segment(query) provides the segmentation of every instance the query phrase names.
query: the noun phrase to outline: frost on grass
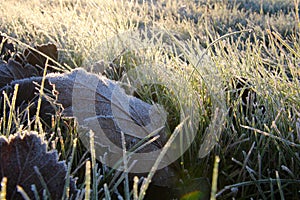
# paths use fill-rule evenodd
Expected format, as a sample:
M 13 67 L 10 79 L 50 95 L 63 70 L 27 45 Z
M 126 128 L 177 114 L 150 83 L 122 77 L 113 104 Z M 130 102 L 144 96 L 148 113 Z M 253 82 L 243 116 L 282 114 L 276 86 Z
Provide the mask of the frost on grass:
M 51 197 L 51 199 L 60 199 L 62 198 L 66 182 L 67 167 L 64 161 L 58 161 L 58 156 L 56 151 L 47 151 L 46 145 L 38 134 L 34 132 L 23 132 L 10 136 L 8 140 L 4 137 L 0 137 L 0 179 L 2 180 L 3 176 L 7 178 L 7 199 L 23 199 L 20 193 L 17 192 L 17 186 L 21 186 L 31 199 L 35 199 L 32 185 L 35 185 L 37 193 L 42 200 L 44 189 Z M 74 196 L 77 190 L 73 178 L 67 177 L 69 179 L 70 187 L 70 195 Z

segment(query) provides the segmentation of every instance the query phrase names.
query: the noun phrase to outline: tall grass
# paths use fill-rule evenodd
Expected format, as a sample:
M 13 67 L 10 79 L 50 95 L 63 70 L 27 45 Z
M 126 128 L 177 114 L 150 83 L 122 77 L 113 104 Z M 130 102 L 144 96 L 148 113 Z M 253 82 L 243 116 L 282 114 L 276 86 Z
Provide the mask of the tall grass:
M 48 42 L 56 44 L 59 49 L 59 62 L 67 68 L 83 67 L 97 73 L 101 70 L 94 63 L 99 61 L 105 70 L 103 74 L 120 82 L 129 92 L 150 103 L 155 102 L 161 104 L 168 112 L 168 129 L 172 140 L 172 133 L 187 117 L 191 117 L 191 127 L 189 134 L 196 137 L 190 148 L 179 158 L 178 179 L 172 189 L 178 198 L 187 192 L 182 188 L 188 188 L 201 177 L 208 179 L 207 187 L 213 190 L 205 192 L 214 195 L 212 199 L 244 198 L 267 199 L 299 198 L 300 165 L 299 148 L 300 133 L 299 128 L 300 110 L 299 25 L 295 21 L 298 17 L 298 1 L 249 1 L 248 5 L 240 1 L 169 1 L 99 1 L 95 0 L 73 1 L 68 0 L 54 1 L 22 1 L 8 0 L 0 4 L 0 30 L 21 42 L 32 45 Z M 148 185 L 155 170 L 151 171 L 142 188 L 138 188 L 138 180 L 135 178 L 132 190 L 125 177 L 96 162 L 94 152 L 88 153 L 80 144 L 72 141 L 77 137 L 78 128 L 69 120 L 56 120 L 52 136 L 49 140 L 49 148 L 59 149 L 61 159 L 69 159 L 68 173 L 79 177 L 77 184 L 81 191 L 77 199 L 124 197 L 138 199 L 147 198 Z M 14 111 L 14 98 L 4 110 L 10 110 L 10 115 L 4 115 L 1 121 L 1 132 L 4 136 L 10 133 L 12 124 L 20 129 L 29 127 L 18 124 L 18 116 Z M 113 184 L 125 181 L 125 195 Z M 248 90 L 255 97 L 244 100 L 243 96 Z M 64 129 L 63 136 L 59 136 L 57 127 Z M 204 192 L 201 187 L 188 192 Z M 5 194 L 5 180 L 0 193 Z M 18 49 L 22 50 L 24 46 L 16 44 Z M 146 80 L 149 85 L 141 85 Z M 69 196 L 66 187 L 65 196 Z M 214 158 L 220 158 L 219 163 Z

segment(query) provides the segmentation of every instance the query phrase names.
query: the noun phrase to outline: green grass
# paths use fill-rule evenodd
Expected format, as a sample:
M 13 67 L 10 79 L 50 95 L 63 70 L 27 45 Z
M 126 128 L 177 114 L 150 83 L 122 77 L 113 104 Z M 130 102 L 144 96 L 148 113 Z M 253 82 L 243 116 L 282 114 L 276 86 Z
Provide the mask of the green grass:
M 73 68 L 82 67 L 95 72 L 99 71 L 94 63 L 102 60 L 106 76 L 112 79 L 121 81 L 125 88 L 137 88 L 136 92 L 129 92 L 148 102 L 155 102 L 163 105 L 168 112 L 168 127 L 170 135 L 188 116 L 193 121 L 193 127 L 185 126 L 191 131 L 196 129 L 196 137 L 191 146 L 177 162 L 178 181 L 171 189 L 184 199 L 198 199 L 200 195 L 196 191 L 203 191 L 199 187 L 194 190 L 192 182 L 202 178 L 208 180 L 206 187 L 213 189 L 206 194 L 216 194 L 216 199 L 246 198 L 263 199 L 300 199 L 300 159 L 299 154 L 300 142 L 300 49 L 298 1 L 287 0 L 254 1 L 215 1 L 157 1 L 156 10 L 147 2 L 143 3 L 136 1 L 99 1 L 95 0 L 73 1 L 69 0 L 51 1 L 24 1 L 8 0 L 0 4 L 0 31 L 18 40 L 17 48 L 21 50 L 25 48 L 22 44 L 33 45 L 50 42 L 56 44 L 59 50 L 59 64 Z M 80 190 L 79 199 L 96 197 L 109 199 L 116 194 L 116 183 L 122 185 L 126 182 L 126 174 L 118 174 L 96 163 L 93 153 L 89 154 L 77 139 L 78 128 L 71 120 L 55 117 L 51 135 L 43 133 L 49 142 L 49 149 L 53 148 L 59 151 L 60 158 L 69 161 L 69 174 L 78 178 L 77 185 Z M 1 120 L 1 134 L 6 135 L 18 129 L 28 129 L 27 124 L 20 124 L 12 102 L 10 107 L 4 108 L 11 111 L 9 117 Z M 243 102 L 242 94 L 247 91 L 255 92 L 258 106 L 264 106 L 265 112 L 248 106 L 245 110 L 242 103 L 251 104 L 251 99 L 247 102 Z M 136 191 L 129 193 L 128 189 L 118 194 L 125 198 L 138 199 L 145 195 Z M 202 150 L 206 138 L 214 144 L 214 149 Z M 236 80 L 245 81 L 244 86 L 239 87 Z M 219 159 L 218 168 L 214 168 L 216 155 Z M 149 84 L 141 86 L 146 80 Z M 1 195 L 6 193 L 4 188 Z

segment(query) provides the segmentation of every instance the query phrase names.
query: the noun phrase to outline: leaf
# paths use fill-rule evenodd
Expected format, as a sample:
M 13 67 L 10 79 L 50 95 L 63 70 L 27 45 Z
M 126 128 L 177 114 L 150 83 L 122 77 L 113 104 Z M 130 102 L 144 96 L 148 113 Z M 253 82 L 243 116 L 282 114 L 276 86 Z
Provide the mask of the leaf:
M 13 77 L 13 80 L 16 80 L 31 77 L 38 76 L 40 75 L 36 68 L 29 64 L 27 64 L 23 66 L 19 63 L 11 59 L 10 59 L 7 64 L 7 69 Z
M 47 58 L 43 55 L 41 53 L 45 54 L 46 55 L 55 61 L 58 60 L 58 54 L 57 47 L 53 44 L 49 43 L 47 44 L 39 45 L 34 47 L 35 49 L 39 51 L 39 52 L 31 50 L 32 49 L 25 49 L 23 54 L 24 56 L 26 61 L 30 64 L 36 67 L 41 67 L 39 68 L 44 69 L 46 62 Z M 48 64 L 53 66 L 55 64 L 50 60 L 48 60 Z M 49 70 L 52 71 L 54 70 Z
M 10 43 L 8 39 L 1 35 L 0 36 L 0 58 L 7 61 L 11 56 L 12 54 L 15 50 L 15 49 L 12 43 Z
M 3 91 L 11 98 L 14 92 L 15 85 L 18 84 L 19 86 L 16 103 L 15 104 L 17 109 L 21 112 L 29 106 L 29 116 L 32 117 L 36 114 L 39 95 L 39 86 L 42 81 L 42 77 L 30 77 L 32 78 L 27 78 L 13 81 L 8 85 L 0 89 L 0 118 L 3 114 L 2 106 L 3 104 Z M 44 91 L 45 97 L 42 97 L 42 104 L 40 112 L 40 118 L 49 126 L 51 126 L 52 115 L 55 115 L 56 111 L 62 109 L 57 105 L 53 104 L 51 99 L 55 99 L 56 97 L 53 93 L 52 95 L 53 86 L 45 79 Z
M 7 64 L 5 63 L 0 64 L 0 89 L 14 80 L 22 79 L 35 76 L 38 76 L 39 74 L 36 68 L 31 65 L 27 64 L 24 66 L 17 62 L 12 59 L 9 59 Z
M 122 157 L 123 153 L 121 136 L 121 132 L 124 133 L 127 152 L 142 144 L 148 143 L 135 152 L 144 155 L 147 153 L 152 156 L 139 157 L 139 166 L 152 166 L 157 157 L 156 152 L 161 149 L 166 141 L 164 127 L 166 120 L 166 113 L 157 105 L 151 105 L 135 97 L 126 94 L 122 88 L 116 82 L 95 74 L 89 73 L 82 69 L 76 69 L 71 72 L 63 74 L 48 74 L 47 78 L 51 84 L 55 85 L 55 89 L 58 93 L 57 103 L 60 103 L 69 113 L 64 113 L 77 118 L 79 125 L 83 128 L 80 137 L 87 149 L 89 149 L 89 144 L 90 137 L 87 133 L 90 128 L 95 132 L 94 137 L 95 149 L 98 158 L 107 152 L 107 166 L 113 167 Z M 166 167 L 156 172 L 157 176 L 154 176 L 153 183 L 162 186 L 170 185 L 171 181 L 174 177 L 174 170 L 170 167 Z M 131 172 L 146 172 L 144 167 L 136 171 Z M 155 138 L 152 142 L 148 142 Z
M 122 147 L 121 142 L 121 131 L 125 132 L 127 147 L 129 149 L 140 140 L 145 138 L 151 133 L 163 127 L 165 122 L 165 113 L 159 113 L 159 106 L 151 105 L 125 93 L 123 89 L 119 87 L 117 83 L 104 77 L 89 73 L 82 69 L 76 69 L 69 73 L 61 74 L 49 74 L 47 78 L 51 84 L 55 85 L 55 90 L 58 91 L 58 98 L 57 103 L 61 103 L 65 109 L 72 106 L 70 114 L 78 119 L 80 125 L 89 127 L 94 123 L 98 123 L 108 138 L 119 147 Z M 160 132 L 161 136 L 159 140 L 163 143 L 162 139 L 165 138 L 162 131 Z M 102 138 L 102 144 L 106 146 L 104 138 Z M 149 151 L 154 150 L 150 148 Z
M 7 63 L 3 62 L 1 63 L 0 64 L 0 88 L 1 88 L 8 84 L 13 80 L 13 76 L 12 75 L 9 71 L 8 69 L 7 71 Z
M 65 161 L 58 161 L 58 156 L 56 151 L 47 151 L 46 145 L 41 138 L 36 132 L 25 132 L 21 133 L 18 133 L 12 136 L 8 140 L 2 136 L 0 138 L 0 181 L 3 177 L 7 177 L 7 199 L 15 199 L 13 200 L 23 199 L 21 195 L 17 191 L 17 186 L 21 186 L 31 199 L 34 199 L 34 193 L 31 189 L 33 184 L 34 184 L 41 199 L 42 199 L 44 189 L 40 179 L 34 168 L 36 167 L 42 176 L 45 182 L 52 199 L 61 199 L 63 194 L 67 171 Z M 74 180 L 70 177 L 70 193 L 74 197 L 77 191 Z
M 7 63 L 3 61 L 0 64 L 0 89 L 14 80 L 18 80 L 35 76 L 43 76 L 43 70 L 45 66 L 47 58 L 43 54 L 56 61 L 58 57 L 57 47 L 53 44 L 49 44 L 39 45 L 35 47 L 36 51 L 29 49 L 24 50 L 23 54 L 19 53 L 15 54 L 14 58 L 10 58 Z M 48 60 L 48 65 L 52 66 L 56 65 L 50 60 Z M 50 73 L 56 71 L 52 68 L 47 68 Z M 1 43 L 1 36 L 0 41 Z
M 42 119 L 50 124 L 51 120 L 50 114 L 54 115 L 56 110 L 52 104 L 60 105 L 64 108 L 63 115 L 66 116 L 76 117 L 79 123 L 82 127 L 91 129 L 95 131 L 95 143 L 97 147 L 98 157 L 108 150 L 113 158 L 122 159 L 122 147 L 121 132 L 125 134 L 126 149 L 129 150 L 135 149 L 142 144 L 148 143 L 140 148 L 135 153 L 150 153 L 160 150 L 166 141 L 164 127 L 166 120 L 166 114 L 163 109 L 156 105 L 151 105 L 137 98 L 127 95 L 121 87 L 116 82 L 94 74 L 88 73 L 82 69 L 77 69 L 67 73 L 62 74 L 56 73 L 51 73 L 46 76 L 45 87 L 48 91 L 53 92 L 53 95 L 47 94 L 57 101 L 53 102 L 43 99 L 40 115 Z M 41 83 L 42 77 L 32 77 L 24 79 L 13 81 L 7 86 L 2 89 L 8 94 L 13 94 L 14 85 L 19 84 L 16 107 L 26 108 L 27 105 L 32 104 L 30 111 L 33 115 L 38 97 L 38 92 L 36 85 Z M 173 176 L 171 169 L 164 169 L 159 182 L 163 182 L 171 176 Z M 150 167 L 157 157 L 153 154 L 152 156 L 146 157 L 139 162 L 146 162 Z M 86 148 L 89 149 L 89 135 L 82 135 L 81 139 L 86 142 Z M 116 160 L 110 160 L 114 164 Z

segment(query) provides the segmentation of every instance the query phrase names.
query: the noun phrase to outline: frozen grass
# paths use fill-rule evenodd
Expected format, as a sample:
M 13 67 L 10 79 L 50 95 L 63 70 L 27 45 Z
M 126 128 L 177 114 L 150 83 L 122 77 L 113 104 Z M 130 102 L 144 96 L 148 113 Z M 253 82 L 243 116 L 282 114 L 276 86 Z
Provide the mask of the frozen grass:
M 300 56 L 298 2 L 281 0 L 271 1 L 209 1 L 154 1 L 154 6 L 150 2 L 128 1 L 99 1 L 95 0 L 73 1 L 69 0 L 51 1 L 24 1 L 8 0 L 0 4 L 0 31 L 30 45 L 52 42 L 59 47 L 59 62 L 73 68 L 81 66 L 98 73 L 104 65 L 106 76 L 124 82 L 124 87 L 129 85 L 137 88 L 135 95 L 149 102 L 155 101 L 163 105 L 169 113 L 168 124 L 171 132 L 188 117 L 192 119 L 193 125 L 198 131 L 194 142 L 190 148 L 179 160 L 178 180 L 173 189 L 181 196 L 188 192 L 211 193 L 200 188 L 187 189 L 201 177 L 209 180 L 207 184 L 217 199 L 242 198 L 252 198 L 257 199 L 300 198 L 300 159 L 299 155 L 300 143 L 300 75 L 299 60 Z M 77 199 L 96 197 L 109 199 L 114 195 L 139 199 L 145 194 L 138 195 L 136 179 L 133 191 L 129 195 L 127 187 L 125 194 L 116 191 L 116 185 L 123 181 L 128 187 L 127 174 L 115 174 L 104 166 L 100 167 L 95 161 L 93 154 L 87 153 L 77 140 L 77 127 L 70 121 L 54 120 L 53 133 L 48 137 L 49 147 L 57 149 L 60 153 L 61 159 L 69 160 L 69 174 L 79 177 L 77 186 L 82 190 Z M 12 102 L 5 110 L 10 110 L 9 118 L 1 120 L 1 134 L 7 134 L 16 129 L 27 129 L 28 125 L 20 124 Z M 200 148 L 205 139 L 209 139 L 214 148 L 206 151 Z M 257 97 L 244 100 L 242 95 L 251 90 Z M 139 80 L 145 80 L 162 84 L 139 85 Z M 135 73 L 130 77 L 123 75 L 135 68 Z M 218 165 L 215 164 L 215 157 L 219 159 Z M 18 49 L 25 48 L 19 43 Z M 94 65 L 99 59 L 101 64 Z M 0 194 L 5 194 L 4 187 Z

